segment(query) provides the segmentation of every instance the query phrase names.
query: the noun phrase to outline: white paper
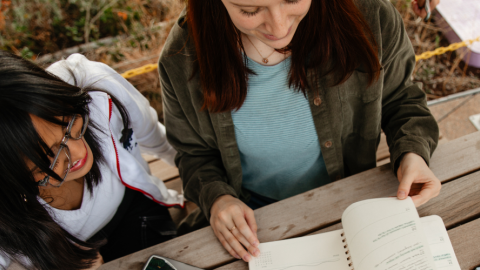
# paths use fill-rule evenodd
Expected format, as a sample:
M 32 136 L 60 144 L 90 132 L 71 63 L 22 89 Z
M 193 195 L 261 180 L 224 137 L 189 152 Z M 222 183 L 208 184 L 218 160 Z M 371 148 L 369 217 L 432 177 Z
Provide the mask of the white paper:
M 342 217 L 342 222 L 348 244 L 352 257 L 353 263 L 355 270 L 431 270 L 435 269 L 434 263 L 428 246 L 428 242 L 423 232 L 422 224 L 411 198 L 400 200 L 396 198 L 383 198 L 362 201 L 351 205 L 345 211 Z
M 429 243 L 430 250 L 433 257 L 434 262 L 437 269 L 442 270 L 461 270 L 460 266 L 456 257 L 446 229 L 444 225 L 443 220 L 438 216 L 434 215 L 420 218 L 423 226 L 424 232 Z
M 342 238 L 343 229 L 331 232 L 308 236 L 273 242 L 261 243 L 259 247 L 261 254 L 259 257 L 254 257 L 249 263 L 249 270 L 350 270 L 348 256 L 342 242 Z

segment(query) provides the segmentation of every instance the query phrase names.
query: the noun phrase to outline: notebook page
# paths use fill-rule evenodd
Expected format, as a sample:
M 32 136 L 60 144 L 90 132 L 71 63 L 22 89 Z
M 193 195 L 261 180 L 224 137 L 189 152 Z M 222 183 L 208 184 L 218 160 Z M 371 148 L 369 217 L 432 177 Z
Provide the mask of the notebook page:
M 345 253 L 342 234 L 344 230 L 338 230 L 330 232 L 278 241 L 263 243 L 259 244 L 259 249 L 261 253 L 259 257 L 254 257 L 249 263 L 249 270 L 351 270 L 351 267 L 348 266 L 349 262 Z
M 342 218 L 342 222 L 355 270 L 431 270 L 435 269 L 434 263 L 428 245 L 427 239 L 423 233 L 422 224 L 411 198 L 400 200 L 396 198 L 384 198 L 361 201 L 353 204 L 344 211 Z
M 436 268 L 440 270 L 461 270 L 460 266 L 456 257 L 446 229 L 442 219 L 438 216 L 434 215 L 420 218 L 422 223 L 425 235 L 426 235 Z

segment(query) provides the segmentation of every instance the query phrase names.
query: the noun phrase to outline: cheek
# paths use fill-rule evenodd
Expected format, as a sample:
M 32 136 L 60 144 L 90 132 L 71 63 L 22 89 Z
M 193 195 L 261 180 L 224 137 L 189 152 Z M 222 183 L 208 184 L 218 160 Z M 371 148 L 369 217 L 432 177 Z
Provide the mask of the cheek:
M 88 143 L 85 142 L 85 144 L 87 148 L 88 155 L 86 164 L 85 165 L 85 169 L 88 169 L 87 173 L 88 172 L 90 171 L 94 161 L 94 159 L 91 149 L 88 144 Z
M 233 20 L 233 18 L 232 17 L 232 21 L 236 28 L 240 30 L 247 31 L 254 30 L 259 27 L 262 23 L 262 20 L 256 19 L 258 18 L 253 19 L 253 17 L 249 17 L 251 18 L 238 18 L 237 20 Z
M 299 17 L 303 19 L 307 14 L 308 13 L 311 6 L 311 1 L 306 1 L 304 0 L 299 3 L 294 5 L 290 5 L 288 8 L 289 14 L 290 16 Z

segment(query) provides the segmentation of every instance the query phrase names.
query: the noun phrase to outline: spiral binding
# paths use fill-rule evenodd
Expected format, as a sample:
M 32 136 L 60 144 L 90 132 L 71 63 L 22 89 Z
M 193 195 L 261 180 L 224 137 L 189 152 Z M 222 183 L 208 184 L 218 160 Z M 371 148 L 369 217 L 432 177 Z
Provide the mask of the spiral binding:
M 344 244 L 344 249 L 346 250 L 345 253 L 348 257 L 347 258 L 348 264 L 349 262 L 348 266 L 352 269 L 350 270 L 354 270 L 353 263 L 351 257 L 351 255 L 349 253 L 348 244 L 347 244 L 344 232 L 341 233 L 342 241 Z

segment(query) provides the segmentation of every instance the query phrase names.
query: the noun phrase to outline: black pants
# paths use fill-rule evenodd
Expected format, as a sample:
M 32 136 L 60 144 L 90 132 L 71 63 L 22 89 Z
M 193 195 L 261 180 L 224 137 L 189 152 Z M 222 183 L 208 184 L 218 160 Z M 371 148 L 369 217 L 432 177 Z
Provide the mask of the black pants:
M 106 239 L 107 243 L 100 248 L 100 252 L 105 262 L 113 260 L 146 248 L 168 240 L 173 239 L 176 235 L 176 226 L 171 217 L 167 207 L 157 204 L 139 192 L 126 188 L 125 194 L 124 198 L 115 215 L 110 222 L 88 241 L 96 241 Z

